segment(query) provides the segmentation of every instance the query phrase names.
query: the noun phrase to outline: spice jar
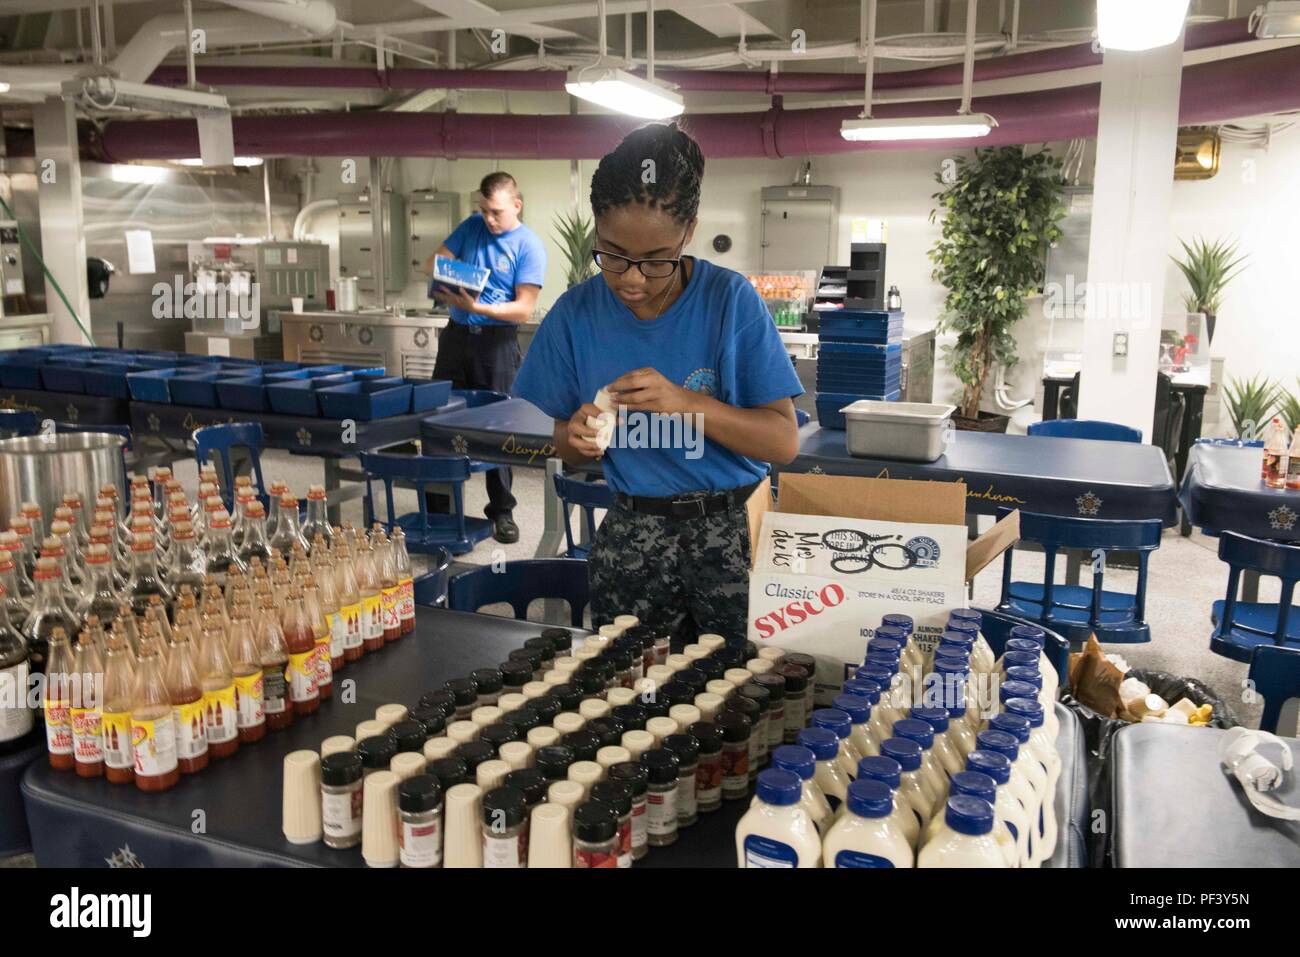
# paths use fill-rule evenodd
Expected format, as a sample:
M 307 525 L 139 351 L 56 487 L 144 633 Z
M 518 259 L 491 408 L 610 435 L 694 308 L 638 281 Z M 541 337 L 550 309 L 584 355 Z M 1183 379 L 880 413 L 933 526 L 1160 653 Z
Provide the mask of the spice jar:
M 641 754 L 654 748 L 657 744 L 655 736 L 648 731 L 639 729 L 625 732 L 621 739 L 621 745 L 628 750 L 634 760 L 638 760 Z
M 601 698 L 602 700 L 607 689 L 607 682 L 599 669 L 583 668 L 573 673 L 570 677 L 570 684 L 577 688 L 583 700 Z
M 692 660 L 684 654 L 670 654 L 666 656 L 664 664 L 676 673 L 690 667 Z
M 632 847 L 632 788 L 624 782 L 615 780 L 606 780 L 592 784 L 588 792 L 588 799 L 608 806 L 614 810 L 617 817 L 618 827 L 618 857 L 617 866 L 621 868 L 630 868 L 633 860 Z
M 614 671 L 613 682 L 611 687 L 628 689 L 632 688 L 635 677 L 633 673 L 633 660 L 630 651 L 624 647 L 614 646 L 604 656 L 612 663 Z
M 689 671 L 698 671 L 704 676 L 705 681 L 722 679 L 723 675 L 727 669 L 727 665 L 722 661 L 714 656 L 703 659 L 696 660 Z
M 446 735 L 457 743 L 462 744 L 477 740 L 480 728 L 470 721 L 466 719 L 452 722 L 446 727 Z
M 570 765 L 567 772 L 567 779 L 583 786 L 585 795 L 590 786 L 602 780 L 604 775 L 604 769 L 594 761 L 580 760 Z
M 653 633 L 653 644 L 655 663 L 659 665 L 665 665 L 670 652 L 670 637 L 667 631 L 655 630 Z
M 576 711 L 566 711 L 557 715 L 551 725 L 563 735 L 581 731 L 586 721 Z
M 479 740 L 492 746 L 494 754 L 499 751 L 501 745 L 511 741 L 518 741 L 520 736 L 518 728 L 513 725 L 504 723 L 497 723 L 483 728 L 479 734 Z
M 543 725 L 532 729 L 527 733 L 526 741 L 534 751 L 550 746 L 558 744 L 560 740 L 560 733 L 554 728 L 548 725 Z
M 769 751 L 779 746 L 784 742 L 785 732 L 785 707 L 786 685 L 784 676 L 775 671 L 755 676 L 752 684 L 767 690 L 769 698 L 769 709 L 767 717 Z
M 574 751 L 576 761 L 594 761 L 596 753 L 601 745 L 595 735 L 589 733 L 584 730 L 572 732 L 562 736 L 561 743 Z
M 552 686 L 550 694 L 559 704 L 559 712 L 576 712 L 582 700 L 582 694 L 571 681 L 566 683 Z
M 540 636 L 550 640 L 557 656 L 567 654 L 572 646 L 572 633 L 563 628 L 554 627 L 544 629 Z
M 679 762 L 675 754 L 665 748 L 657 748 L 641 754 L 640 762 L 647 772 L 647 841 L 650 846 L 666 846 L 675 843 L 678 834 L 677 809 Z
M 477 705 L 478 691 L 476 682 L 471 678 L 450 679 L 444 684 L 444 689 L 453 695 L 455 707 L 454 718 L 458 721 L 468 719 L 473 710 Z
M 527 826 L 528 806 L 524 792 L 508 787 L 500 787 L 484 794 L 482 802 L 482 860 L 484 868 L 505 869 L 526 868 L 527 856 Z
M 549 694 L 550 689 L 550 685 L 543 680 L 529 681 L 523 686 L 522 691 L 525 697 L 530 701 Z
M 715 693 L 706 692 L 696 696 L 694 704 L 700 715 L 700 721 L 711 722 L 725 705 L 725 698 Z
M 666 737 L 663 742 L 663 747 L 674 754 L 678 760 L 677 821 L 679 828 L 691 826 L 698 820 L 698 812 L 696 794 L 696 778 L 700 744 L 693 736 L 687 733 L 677 733 Z
M 784 666 L 795 665 L 803 668 L 808 676 L 804 696 L 805 715 L 811 714 L 814 706 L 816 666 L 816 659 L 805 653 L 790 652 L 785 655 Z
M 668 717 L 676 722 L 679 728 L 685 728 L 694 723 L 701 721 L 703 717 L 698 707 L 693 704 L 673 704 L 670 708 Z
M 439 781 L 444 794 L 456 785 L 469 782 L 468 768 L 465 762 L 457 757 L 446 757 L 430 761 L 425 770 Z
M 509 660 L 527 662 L 531 669 L 531 681 L 540 681 L 544 673 L 542 652 L 537 649 L 523 647 L 511 651 L 508 656 Z
M 612 715 L 622 722 L 625 732 L 629 730 L 644 730 L 646 722 L 649 716 L 644 708 L 637 704 L 633 703 L 619 706 L 612 710 Z
M 726 639 L 721 635 L 710 633 L 702 633 L 697 638 L 697 643 L 702 646 L 711 654 L 725 647 L 726 643 Z
M 378 771 L 387 771 L 390 763 L 396 752 L 396 748 L 392 738 L 388 735 L 366 737 L 357 743 L 356 752 L 360 759 L 365 777 Z
M 737 686 L 729 681 L 722 679 L 713 679 L 706 683 L 706 693 L 714 694 L 724 699 L 729 698 L 734 692 Z
M 470 781 L 474 778 L 477 767 L 482 763 L 495 758 L 495 750 L 491 744 L 481 741 L 472 741 L 458 746 L 456 756 L 464 762 L 467 770 L 467 774 Z
M 502 679 L 502 692 L 519 692 L 525 684 L 534 679 L 531 661 L 511 658 L 498 666 Z
M 646 723 L 646 731 L 653 735 L 657 746 L 661 745 L 664 738 L 671 734 L 677 733 L 679 729 L 677 722 L 669 716 L 650 718 Z
M 629 788 L 631 797 L 631 860 L 640 860 L 648 853 L 647 812 L 648 775 L 646 769 L 634 760 L 612 765 L 607 772 L 607 778 L 625 785 Z
M 686 732 L 697 741 L 700 749 L 697 759 L 695 792 L 698 813 L 710 813 L 719 809 L 722 798 L 722 733 L 718 725 L 708 721 L 693 723 Z
M 454 719 L 455 709 L 455 695 L 446 689 L 427 692 L 419 698 L 418 707 L 423 708 L 435 708 L 441 711 L 445 722 Z
M 598 698 L 590 698 L 581 702 L 578 712 L 587 722 L 598 718 L 602 718 L 611 713 L 611 708 L 607 702 Z
M 811 686 L 810 674 L 807 669 L 800 665 L 785 660 L 775 672 L 785 679 L 785 727 L 783 739 L 785 743 L 794 743 L 797 739 L 798 732 L 806 726 L 808 715 L 808 690 Z
M 390 729 L 398 753 L 409 752 L 421 752 L 427 737 L 424 725 L 419 721 L 408 719 L 396 723 Z
M 765 719 L 765 692 L 758 689 L 764 697 L 755 697 L 745 693 L 753 685 L 746 685 L 739 689 L 735 695 L 724 706 L 727 710 L 740 711 L 750 717 L 752 724 L 752 731 L 750 741 L 750 778 L 751 784 L 756 777 L 759 766 L 765 761 L 768 740 Z
M 724 672 L 723 679 L 729 682 L 734 688 L 738 688 L 748 683 L 753 676 L 751 672 L 744 668 L 729 668 Z
M 607 690 L 606 702 L 610 705 L 611 709 L 633 705 L 637 702 L 639 696 L 637 691 L 632 687 L 620 687 Z
M 420 774 L 404 780 L 398 789 L 400 866 L 408 868 L 431 868 L 440 867 L 442 856 L 443 791 L 437 779 L 427 774 Z
M 594 736 L 601 747 L 619 744 L 624 729 L 622 723 L 612 716 L 608 716 L 588 721 L 584 727 L 583 731 Z
M 504 785 L 520 791 L 524 794 L 529 810 L 545 801 L 548 782 L 541 772 L 534 768 L 523 768 L 513 770 L 506 775 Z
M 409 719 L 418 721 L 424 726 L 426 738 L 443 735 L 446 724 L 445 717 L 441 709 L 432 707 L 416 707 L 407 714 Z
M 617 868 L 618 864 L 620 843 L 617 814 L 614 809 L 602 803 L 592 801 L 577 807 L 573 814 L 573 868 Z
M 740 711 L 724 710 L 718 717 L 715 723 L 721 730 L 722 739 L 721 762 L 723 800 L 742 800 L 747 796 L 750 778 L 749 771 L 750 740 L 752 728 L 752 722 L 749 716 Z
M 429 739 L 425 744 L 422 752 L 427 760 L 431 762 L 453 756 L 460 743 L 444 736 Z
M 555 642 L 544 636 L 537 636 L 526 640 L 524 644 L 525 648 L 536 650 L 541 654 L 543 671 L 550 671 L 553 667 L 554 660 L 556 656 Z
M 521 692 L 507 690 L 498 700 L 498 705 L 504 713 L 508 714 L 527 705 L 529 699 L 524 696 Z
M 550 726 L 562 709 L 560 703 L 553 693 L 554 688 L 550 688 L 547 695 L 531 699 L 526 707 L 537 715 L 540 726 Z
M 534 755 L 534 765 L 548 781 L 562 780 L 566 778 L 569 766 L 577 760 L 572 749 L 564 745 L 556 744 L 543 747 L 537 749 Z
M 321 760 L 321 792 L 323 839 L 326 846 L 338 849 L 353 847 L 360 843 L 362 823 L 362 786 L 364 771 L 361 758 L 354 751 L 340 751 L 329 754 Z

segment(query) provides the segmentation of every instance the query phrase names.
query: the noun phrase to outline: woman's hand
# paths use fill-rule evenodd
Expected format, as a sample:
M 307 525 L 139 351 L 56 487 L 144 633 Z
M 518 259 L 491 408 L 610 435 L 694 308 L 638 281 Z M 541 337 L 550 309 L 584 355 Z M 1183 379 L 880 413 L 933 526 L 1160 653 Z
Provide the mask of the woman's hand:
M 478 312 L 478 300 L 470 295 L 463 289 L 455 287 L 445 286 L 434 289 L 433 298 L 442 304 L 460 309 L 465 312 L 473 314 Z
M 628 372 L 613 381 L 606 387 L 615 403 L 630 411 L 636 411 L 668 414 L 677 413 L 685 414 L 692 411 L 697 394 L 683 387 L 674 385 L 655 369 L 646 367 Z
M 603 450 L 594 442 L 598 430 L 586 424 L 588 417 L 595 419 L 604 414 L 601 409 L 592 403 L 584 403 L 573 414 L 567 424 L 568 445 L 576 452 L 585 458 L 598 459 L 603 456 Z

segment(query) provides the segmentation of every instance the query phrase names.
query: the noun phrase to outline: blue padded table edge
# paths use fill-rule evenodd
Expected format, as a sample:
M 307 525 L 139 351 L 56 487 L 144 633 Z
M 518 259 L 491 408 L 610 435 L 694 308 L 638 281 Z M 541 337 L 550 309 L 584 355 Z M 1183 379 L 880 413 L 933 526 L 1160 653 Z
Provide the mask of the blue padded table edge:
M 1300 491 L 1267 488 L 1259 479 L 1262 449 L 1196 443 L 1190 451 L 1179 497 L 1189 523 L 1211 534 L 1229 530 L 1254 537 L 1285 542 L 1300 542 Z
M 512 397 L 504 400 L 429 419 L 422 423 L 420 433 L 424 453 L 430 455 L 465 454 L 472 459 L 491 463 L 544 468 L 547 458 L 555 455 L 553 440 L 553 420 L 535 406 L 523 399 Z
M 966 481 L 968 510 L 975 514 L 993 515 L 999 507 L 1007 506 L 1051 514 L 1116 519 L 1160 519 L 1166 527 L 1176 524 L 1176 490 L 1161 450 L 1153 446 L 1120 442 L 968 432 L 957 432 L 949 452 L 932 464 L 849 456 L 842 431 L 821 429 L 813 422 L 800 428 L 800 452 L 789 465 L 773 468 L 777 472 L 830 474 L 933 481 Z
M 65 393 L 42 390 L 0 389 L 0 408 L 34 412 L 58 421 L 79 425 L 128 425 L 130 421 L 129 400 L 107 397 L 76 393 Z

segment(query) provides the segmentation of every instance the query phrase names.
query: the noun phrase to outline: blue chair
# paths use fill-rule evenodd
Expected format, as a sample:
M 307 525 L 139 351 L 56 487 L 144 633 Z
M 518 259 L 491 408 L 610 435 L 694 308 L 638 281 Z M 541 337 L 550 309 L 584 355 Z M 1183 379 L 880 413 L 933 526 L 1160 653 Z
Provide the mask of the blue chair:
M 197 429 L 192 434 L 195 450 L 195 458 L 200 469 L 209 462 L 212 452 L 220 452 L 221 495 L 228 509 L 233 508 L 234 472 L 231 455 L 236 448 L 246 450 L 251 462 L 259 495 L 266 502 L 266 493 L 260 461 L 260 453 L 264 445 L 264 434 L 261 424 L 254 422 L 244 422 L 209 426 Z
M 56 433 L 104 433 L 118 436 L 124 439 L 126 444 L 122 448 L 123 483 L 121 487 L 124 491 L 130 488 L 129 474 L 131 470 L 127 461 L 127 453 L 132 450 L 133 436 L 130 426 L 122 425 L 80 425 L 71 423 L 59 422 L 55 424 Z
M 40 421 L 35 412 L 27 410 L 2 409 L 0 413 L 0 432 L 6 432 L 14 436 L 28 436 L 37 434 L 40 430 Z
M 1242 662 L 1252 662 L 1258 648 L 1270 646 L 1300 647 L 1300 609 L 1292 605 L 1297 581 L 1300 577 L 1300 545 L 1287 545 L 1253 538 L 1224 530 L 1219 537 L 1219 558 L 1230 566 L 1226 598 L 1213 603 L 1211 618 L 1216 626 L 1209 645 L 1214 653 Z M 1242 602 L 1237 599 L 1240 578 L 1245 570 L 1281 579 L 1279 603 Z
M 1278 733 L 1278 725 L 1283 706 L 1288 700 L 1300 697 L 1300 649 L 1263 645 L 1257 647 L 1252 658 L 1248 676 L 1255 690 L 1264 698 L 1265 706 L 1260 718 L 1260 729 L 1272 733 Z M 1282 733 L 1289 736 L 1294 733 L 1295 728 L 1285 728 Z
M 992 610 L 973 608 L 983 616 L 980 631 L 996 657 L 1001 657 L 1012 628 L 1022 625 L 1036 625 L 1038 622 Z M 1068 687 L 1068 674 L 1070 643 L 1064 636 L 1051 629 L 1044 628 L 1046 640 L 1044 649 L 1048 659 L 1057 670 L 1060 687 Z
M 464 554 L 492 534 L 492 523 L 485 519 L 467 517 L 464 512 L 463 485 L 471 474 L 469 458 L 461 456 L 410 456 L 381 453 L 361 453 L 360 462 L 366 474 L 364 504 L 365 522 L 367 526 L 376 521 L 371 483 L 378 479 L 384 484 L 387 519 L 380 522 L 391 532 L 393 525 L 399 525 L 406 535 L 408 551 L 419 554 L 431 554 L 444 547 L 453 555 Z M 429 511 L 426 502 L 426 492 L 428 485 L 448 485 L 452 486 L 453 514 L 441 514 Z M 394 481 L 415 486 L 419 511 L 397 516 L 393 496 Z
M 501 568 L 486 566 L 456 575 L 449 583 L 449 605 L 451 609 L 473 612 L 486 605 L 509 602 L 517 619 L 526 620 L 529 603 L 539 599 L 562 599 L 569 603 L 571 625 L 582 628 L 584 611 L 589 601 L 587 562 L 570 558 L 525 559 L 508 562 Z
M 1097 420 L 1067 419 L 1056 419 L 1032 423 L 1027 427 L 1028 434 L 1032 436 L 1042 436 L 1076 438 L 1140 443 L 1143 437 L 1139 430 L 1120 424 Z
M 587 481 L 558 473 L 553 476 L 556 493 L 563 506 L 566 546 L 565 555 L 570 558 L 587 559 L 591 546 L 576 543 L 570 519 L 570 509 L 575 506 L 582 508 L 588 543 L 594 540 L 597 526 L 595 515 L 595 509 L 610 509 L 615 503 L 615 494 L 608 484 L 602 481 Z
M 1140 643 L 1150 641 L 1150 626 L 1145 621 L 1145 594 L 1150 553 L 1159 547 L 1162 527 L 1159 519 L 1127 521 L 1054 516 L 1020 511 L 1021 540 L 1038 544 L 1044 552 L 1045 568 L 1043 582 L 1012 581 L 1014 548 L 1004 554 L 1001 600 L 995 610 L 1022 617 L 1056 631 L 1072 643 L 1084 643 L 1093 633 L 1101 643 Z M 1136 595 L 1103 590 L 1104 562 L 1094 563 L 1093 586 L 1054 584 L 1057 553 L 1062 549 L 1078 549 L 1094 555 L 1098 550 L 1107 558 L 1114 552 L 1137 552 L 1138 579 Z M 998 510 L 999 519 L 1012 511 L 1004 507 Z
M 448 571 L 451 561 L 450 553 L 444 548 L 438 548 L 428 553 L 428 563 L 425 573 L 415 578 L 413 582 L 414 600 L 416 604 L 437 607 L 447 607 Z

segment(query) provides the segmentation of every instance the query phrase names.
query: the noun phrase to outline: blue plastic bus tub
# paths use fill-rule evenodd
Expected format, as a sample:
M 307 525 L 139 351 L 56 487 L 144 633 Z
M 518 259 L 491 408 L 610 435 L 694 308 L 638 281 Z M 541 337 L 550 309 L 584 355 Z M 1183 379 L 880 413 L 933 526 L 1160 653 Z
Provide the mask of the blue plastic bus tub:
M 101 360 L 87 365 L 84 370 L 85 393 L 89 395 L 122 399 L 128 399 L 130 395 L 126 378 L 129 373 L 147 371 L 146 367 L 132 361 L 105 361 Z
M 131 399 L 136 401 L 171 404 L 172 400 L 169 384 L 172 378 L 183 373 L 183 369 L 173 368 L 164 368 L 132 373 L 126 377 Z
M 416 413 L 434 410 L 446 404 L 450 400 L 452 384 L 451 380 L 420 380 L 406 379 L 413 385 L 411 411 Z
M 264 412 L 268 410 L 266 387 L 260 375 L 249 375 L 230 378 L 217 378 L 214 384 L 219 407 L 252 412 Z
M 412 385 L 405 383 L 396 384 L 383 380 L 369 379 L 321 389 L 316 392 L 323 417 L 331 419 L 352 419 L 360 421 L 367 421 L 405 414 L 410 411 L 412 398 Z
M 45 358 L 40 368 L 42 387 L 48 391 L 70 393 L 85 393 L 84 371 L 93 361 L 81 355 L 71 354 L 62 355 L 55 353 Z
M 819 312 L 818 335 L 821 340 L 882 344 L 902 339 L 903 313 L 897 312 L 845 309 L 847 310 Z
M 219 378 L 228 378 L 232 373 L 224 371 L 214 370 L 194 373 L 179 373 L 169 381 L 169 389 L 172 403 L 178 405 L 193 406 L 210 408 L 217 406 L 217 398 L 215 383 Z
M 47 353 L 33 354 L 25 350 L 18 350 L 11 354 L 0 356 L 0 385 L 6 388 L 38 390 L 42 388 L 41 370 L 47 361 Z
M 819 425 L 825 429 L 844 431 L 846 423 L 845 417 L 841 410 L 852 403 L 861 399 L 868 399 L 890 401 L 898 401 L 901 393 L 897 390 L 884 394 L 864 394 L 818 393 L 816 403 Z
M 274 381 L 270 376 L 265 380 L 267 399 L 272 411 L 281 414 L 311 417 L 321 417 L 321 412 L 317 394 L 320 389 L 343 384 L 354 381 L 351 373 L 338 373 L 332 375 L 280 381 Z

